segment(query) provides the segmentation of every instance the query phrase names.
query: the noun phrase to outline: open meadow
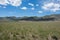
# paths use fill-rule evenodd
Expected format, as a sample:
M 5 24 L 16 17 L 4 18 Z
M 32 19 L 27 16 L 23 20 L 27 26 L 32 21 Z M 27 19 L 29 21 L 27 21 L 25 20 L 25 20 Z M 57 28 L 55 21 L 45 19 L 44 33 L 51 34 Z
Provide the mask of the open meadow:
M 20 21 L 18 22 L 0 22 L 0 40 L 60 40 L 60 21 Z

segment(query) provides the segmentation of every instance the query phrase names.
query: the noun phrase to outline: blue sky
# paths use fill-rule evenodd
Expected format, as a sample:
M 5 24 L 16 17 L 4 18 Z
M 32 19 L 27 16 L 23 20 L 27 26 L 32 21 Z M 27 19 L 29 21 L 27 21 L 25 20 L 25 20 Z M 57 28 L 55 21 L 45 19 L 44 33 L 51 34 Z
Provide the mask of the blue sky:
M 0 0 L 0 16 L 18 16 L 16 17 L 21 16 L 41 16 L 53 14 L 60 14 L 60 0 Z

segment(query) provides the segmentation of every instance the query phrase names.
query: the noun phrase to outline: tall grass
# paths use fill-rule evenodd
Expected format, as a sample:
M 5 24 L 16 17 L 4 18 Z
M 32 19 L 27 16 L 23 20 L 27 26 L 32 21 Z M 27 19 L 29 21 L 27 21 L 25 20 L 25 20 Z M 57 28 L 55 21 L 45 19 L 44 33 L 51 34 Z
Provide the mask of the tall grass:
M 53 21 L 48 22 L 50 21 L 46 22 L 48 21 L 44 22 L 39 22 L 25 21 L 20 21 L 18 22 L 0 22 L 0 40 L 59 40 L 60 38 L 60 22 L 56 21 L 58 22 L 51 22 Z

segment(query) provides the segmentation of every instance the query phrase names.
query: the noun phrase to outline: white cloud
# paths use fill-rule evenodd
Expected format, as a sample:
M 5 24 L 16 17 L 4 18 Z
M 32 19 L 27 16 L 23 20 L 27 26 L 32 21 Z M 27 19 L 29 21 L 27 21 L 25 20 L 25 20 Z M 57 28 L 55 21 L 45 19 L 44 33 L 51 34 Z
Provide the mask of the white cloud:
M 36 6 L 39 6 L 39 4 L 36 4 Z
M 1 9 L 1 5 L 0 7 Z
M 22 0 L 0 0 L 0 5 L 6 5 L 7 6 L 9 4 L 13 6 L 20 6 L 22 2 Z
M 35 10 L 35 8 L 30 8 L 33 10 Z
M 21 9 L 23 10 L 27 10 L 27 7 L 22 7 Z
M 6 0 L 0 0 L 0 4 L 3 5 L 7 5 L 8 3 L 8 1 Z
M 33 6 L 35 5 L 31 3 L 27 3 L 29 4 L 28 5 Z
M 9 3 L 13 6 L 20 6 L 22 2 L 22 0 L 9 0 Z
M 7 8 L 5 6 L 2 8 Z
M 0 6 L 0 8 L 6 8 L 6 6 Z
M 42 6 L 43 9 L 45 10 L 49 10 L 55 12 L 58 10 L 60 10 L 60 4 L 59 3 L 55 3 L 51 2 L 52 3 L 47 3 Z
M 39 14 L 44 12 L 42 11 L 38 11 Z

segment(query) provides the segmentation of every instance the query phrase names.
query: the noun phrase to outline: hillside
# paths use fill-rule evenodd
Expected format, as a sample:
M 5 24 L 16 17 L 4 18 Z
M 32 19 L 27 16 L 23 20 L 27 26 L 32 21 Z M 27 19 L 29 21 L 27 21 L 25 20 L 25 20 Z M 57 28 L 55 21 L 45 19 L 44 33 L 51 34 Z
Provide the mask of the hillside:
M 18 21 L 22 20 L 27 21 L 56 21 L 60 20 L 60 14 L 51 14 L 53 15 L 48 15 L 41 17 L 34 16 L 32 17 L 16 17 L 14 16 L 10 17 L 0 17 L 0 21 Z

